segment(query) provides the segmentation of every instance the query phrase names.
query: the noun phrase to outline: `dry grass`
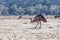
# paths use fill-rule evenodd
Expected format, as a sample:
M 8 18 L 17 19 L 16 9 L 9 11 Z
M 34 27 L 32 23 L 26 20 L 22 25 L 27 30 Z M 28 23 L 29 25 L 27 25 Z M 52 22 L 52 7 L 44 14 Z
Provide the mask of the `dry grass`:
M 59 19 L 52 18 L 52 17 L 50 18 L 50 16 L 48 16 L 47 21 L 48 21 L 47 23 L 42 22 L 42 28 L 41 29 L 38 29 L 39 25 L 38 26 L 36 29 L 31 29 L 35 27 L 36 23 L 33 23 L 31 24 L 29 18 L 31 17 L 29 16 L 28 19 L 17 19 L 18 18 L 18 16 L 11 16 L 10 17 L 8 16 L 8 17 L 7 16 L 6 17 L 2 16 L 0 17 L 0 40 L 60 40 L 60 27 L 59 26 L 60 26 L 60 23 L 58 21 L 60 21 Z M 51 29 L 50 27 L 52 27 Z M 29 27 L 30 29 L 28 29 Z M 27 16 L 26 17 L 27 17 Z M 32 17 L 32 16 L 31 16 Z M 24 18 L 24 17 L 23 18 Z

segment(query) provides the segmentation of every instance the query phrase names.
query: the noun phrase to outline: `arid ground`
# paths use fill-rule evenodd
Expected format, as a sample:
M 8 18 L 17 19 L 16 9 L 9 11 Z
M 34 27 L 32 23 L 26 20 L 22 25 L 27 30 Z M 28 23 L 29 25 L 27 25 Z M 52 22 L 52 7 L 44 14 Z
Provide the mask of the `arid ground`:
M 54 16 L 46 16 L 47 22 L 47 23 L 42 22 L 42 26 L 40 27 L 43 27 L 39 29 L 40 25 L 38 25 L 38 26 L 36 29 L 32 29 L 35 27 L 37 23 L 30 23 L 30 19 L 28 18 L 32 17 L 30 18 L 34 18 L 34 16 L 25 16 L 20 19 L 16 19 L 20 16 L 0 16 L 0 40 L 60 40 L 60 19 L 58 18 L 55 19 Z

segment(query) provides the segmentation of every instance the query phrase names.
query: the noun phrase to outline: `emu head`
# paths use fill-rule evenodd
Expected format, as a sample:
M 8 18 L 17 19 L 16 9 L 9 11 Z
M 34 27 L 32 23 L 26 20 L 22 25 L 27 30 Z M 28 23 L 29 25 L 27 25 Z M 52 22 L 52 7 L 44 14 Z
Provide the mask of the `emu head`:
M 38 22 L 37 18 L 31 19 L 33 18 L 30 18 L 31 22 L 29 23 Z
M 34 20 L 31 18 L 30 17 L 31 22 L 29 23 L 32 23 L 36 20 Z
M 30 18 L 31 22 L 30 23 L 34 22 L 33 21 L 32 18 Z

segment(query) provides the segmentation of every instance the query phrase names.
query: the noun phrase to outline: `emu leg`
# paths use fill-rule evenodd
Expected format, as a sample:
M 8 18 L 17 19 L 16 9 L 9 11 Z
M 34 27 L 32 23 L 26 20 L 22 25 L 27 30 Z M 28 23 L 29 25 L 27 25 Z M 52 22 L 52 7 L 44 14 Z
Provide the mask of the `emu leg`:
M 39 30 L 41 27 L 41 23 L 40 21 L 40 25 Z
M 36 27 L 37 27 L 39 23 L 38 22 L 34 29 L 36 29 Z

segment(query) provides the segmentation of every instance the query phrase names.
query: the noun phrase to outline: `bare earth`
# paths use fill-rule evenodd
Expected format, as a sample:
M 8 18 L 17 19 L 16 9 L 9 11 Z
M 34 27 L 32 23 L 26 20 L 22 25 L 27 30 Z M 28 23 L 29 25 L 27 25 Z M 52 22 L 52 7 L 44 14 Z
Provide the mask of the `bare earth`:
M 5 16 L 1 16 L 0 19 L 0 40 L 60 40 L 60 19 L 56 19 L 50 16 L 47 17 L 49 18 L 46 17 L 48 22 L 46 23 L 42 22 L 42 28 L 40 30 L 39 27 L 41 25 L 37 25 L 39 26 L 35 29 L 33 29 L 36 25 L 36 23 L 30 23 L 29 17 L 30 17 L 29 15 L 27 19 L 26 17 L 22 19 L 18 19 L 17 20 L 18 16 L 9 16 L 11 17 L 7 16 L 9 17 Z M 33 18 L 33 17 L 32 16 L 32 18 Z M 25 18 L 26 18 L 26 19 L 25 20 Z

